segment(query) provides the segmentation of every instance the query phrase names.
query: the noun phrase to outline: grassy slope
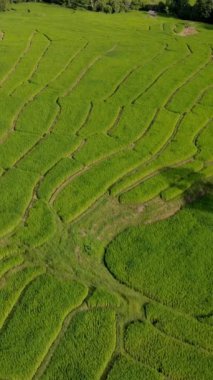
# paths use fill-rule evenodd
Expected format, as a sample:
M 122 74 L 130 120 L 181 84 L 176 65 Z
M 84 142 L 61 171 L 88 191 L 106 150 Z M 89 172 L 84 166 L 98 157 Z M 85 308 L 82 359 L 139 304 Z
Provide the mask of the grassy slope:
M 141 12 L 111 15 L 77 12 L 51 5 L 28 3 L 13 6 L 15 10 L 0 15 L 0 29 L 3 33 L 0 43 L 0 106 L 2 110 L 0 121 L 0 234 L 1 238 L 0 255 L 0 347 L 2 354 L 0 360 L 0 378 L 21 379 L 42 378 L 129 379 L 198 378 L 209 379 L 211 369 L 210 358 L 212 353 L 211 274 L 211 247 L 210 226 L 212 222 L 210 207 L 212 200 L 210 195 L 163 222 L 153 223 L 176 213 L 185 202 L 208 189 L 212 171 L 211 129 L 213 109 L 211 50 L 212 31 L 210 26 L 194 24 L 200 33 L 190 37 L 182 37 L 177 34 L 185 25 L 177 19 L 159 17 L 153 18 Z

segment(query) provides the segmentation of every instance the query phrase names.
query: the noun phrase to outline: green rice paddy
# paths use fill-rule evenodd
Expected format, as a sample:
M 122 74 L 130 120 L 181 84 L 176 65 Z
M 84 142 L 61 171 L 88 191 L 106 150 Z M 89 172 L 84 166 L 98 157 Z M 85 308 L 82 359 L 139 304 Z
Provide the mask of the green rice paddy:
M 45 4 L 26 3 L 15 5 L 10 11 L 0 14 L 0 291 L 0 379 L 5 380 L 121 380 L 153 380 L 158 379 L 187 380 L 211 380 L 213 371 L 212 266 L 212 161 L 213 76 L 212 61 L 212 26 L 191 22 L 197 33 L 184 37 L 185 22 L 168 17 L 151 17 L 142 11 L 111 15 L 72 10 Z

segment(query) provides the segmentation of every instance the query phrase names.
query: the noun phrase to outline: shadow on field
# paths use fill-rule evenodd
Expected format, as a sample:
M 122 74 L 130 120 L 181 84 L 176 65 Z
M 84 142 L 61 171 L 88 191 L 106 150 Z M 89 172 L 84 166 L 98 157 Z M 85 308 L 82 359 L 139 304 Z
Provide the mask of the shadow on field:
M 213 25 L 205 23 L 202 23 L 202 27 L 205 29 L 210 30 L 212 31 L 213 29 Z
M 172 168 L 161 173 L 164 178 L 171 184 L 171 174 L 172 176 L 174 185 L 172 184 L 169 190 L 173 188 L 175 193 L 179 194 L 183 201 L 183 204 L 190 204 L 189 208 L 194 208 L 211 212 L 213 212 L 213 185 L 211 179 L 205 177 L 204 173 L 197 172 L 191 169 L 187 168 Z M 210 195 L 204 199 L 205 200 L 201 199 L 205 194 Z
M 204 183 L 206 184 L 199 184 L 199 188 L 197 187 L 193 194 L 190 194 L 190 199 L 189 201 L 189 196 L 186 194 L 184 198 L 186 204 L 190 203 L 189 208 L 207 212 L 213 214 L 213 185 L 209 182 Z

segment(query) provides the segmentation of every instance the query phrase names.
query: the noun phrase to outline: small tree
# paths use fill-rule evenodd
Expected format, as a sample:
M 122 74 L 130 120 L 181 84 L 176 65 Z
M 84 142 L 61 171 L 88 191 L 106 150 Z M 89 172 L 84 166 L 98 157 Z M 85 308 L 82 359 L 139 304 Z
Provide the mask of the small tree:
M 143 1 L 141 0 L 132 0 L 131 3 L 130 8 L 131 6 L 131 9 L 139 10 L 143 9 Z
M 188 19 L 186 18 L 191 18 L 191 8 L 192 8 L 189 3 L 189 0 L 167 0 L 166 3 L 166 7 L 168 7 L 170 13 L 174 14 L 181 18 Z
M 162 1 L 160 1 L 157 7 L 158 12 L 163 13 L 167 12 L 166 11 L 166 4 Z
M 181 0 L 180 3 L 180 8 L 177 14 L 178 16 L 179 17 L 185 19 L 190 19 L 191 17 L 191 12 L 192 8 L 191 5 L 190 5 L 188 0 Z
M 105 4 L 103 8 L 104 12 L 107 13 L 112 13 L 113 11 L 112 6 L 108 4 Z
M 194 16 L 197 20 L 210 21 L 213 19 L 213 0 L 197 0 L 195 5 L 194 8 Z

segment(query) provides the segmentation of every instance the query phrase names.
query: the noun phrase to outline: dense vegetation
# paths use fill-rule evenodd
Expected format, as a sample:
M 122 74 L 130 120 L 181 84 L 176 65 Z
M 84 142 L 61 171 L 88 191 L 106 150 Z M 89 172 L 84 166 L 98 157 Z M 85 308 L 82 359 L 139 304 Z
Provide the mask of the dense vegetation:
M 84 8 L 88 10 L 99 12 L 111 13 L 126 12 L 132 10 L 143 10 L 147 11 L 152 10 L 169 15 L 177 16 L 177 17 L 190 20 L 196 20 L 200 21 L 213 22 L 213 0 L 162 0 L 119 0 L 44 0 L 49 3 L 54 3 L 65 6 L 75 9 L 80 8 Z M 7 0 L 0 0 L 5 1 Z
M 212 122 L 213 110 L 212 33 L 211 26 L 192 22 L 189 27 L 176 18 L 159 16 L 152 17 L 142 12 L 108 15 L 93 12 L 69 10 L 55 5 L 26 3 L 12 6 L 14 10 L 0 14 L 0 222 L 0 379 L 21 380 L 51 379 L 90 380 L 161 380 L 165 379 L 210 380 L 212 372 L 213 333 L 212 324 L 212 271 L 211 260 L 212 234 Z
M 166 306 L 173 307 L 181 312 L 193 315 L 207 314 L 211 307 L 211 300 L 212 272 L 211 264 L 212 256 L 212 243 L 211 228 L 213 221 L 211 213 L 206 221 L 206 212 L 194 210 L 189 208 L 184 210 L 179 214 L 168 220 L 143 227 L 135 227 L 120 234 L 110 245 L 107 250 L 105 259 L 108 268 L 118 280 L 135 289 L 143 292 L 146 296 L 159 302 Z M 203 248 L 203 241 L 205 241 L 205 261 L 200 253 Z M 210 208 L 212 199 L 207 198 L 205 206 Z M 188 231 L 192 232 L 189 240 Z
M 113 13 L 126 12 L 132 10 L 141 10 L 150 11 L 148 10 L 156 11 L 170 15 L 176 16 L 183 19 L 194 20 L 202 21 L 212 23 L 213 21 L 213 0 L 151 0 L 150 1 L 146 0 L 42 0 L 48 3 L 53 3 L 70 8 L 75 9 L 86 9 L 92 11 L 109 13 Z M 8 0 L 0 0 L 0 11 L 4 11 L 8 9 Z M 10 3 L 16 3 L 23 0 L 10 0 Z
M 167 12 L 169 11 L 170 13 L 174 14 L 178 17 L 185 19 L 199 20 L 202 21 L 213 22 L 213 1 L 211 0 L 197 0 L 191 4 L 189 0 L 167 0 L 165 4 L 165 8 L 163 10 Z

